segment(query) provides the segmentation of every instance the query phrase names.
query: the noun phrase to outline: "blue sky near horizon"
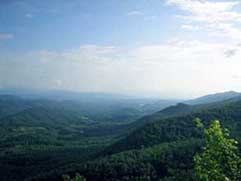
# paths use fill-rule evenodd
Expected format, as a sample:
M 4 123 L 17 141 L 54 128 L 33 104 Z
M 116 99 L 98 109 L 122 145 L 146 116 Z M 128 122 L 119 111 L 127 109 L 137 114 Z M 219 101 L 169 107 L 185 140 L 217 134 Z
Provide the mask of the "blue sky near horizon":
M 58 89 L 78 91 L 123 93 L 157 95 L 163 97 L 180 98 L 193 97 L 212 92 L 219 92 L 231 90 L 241 91 L 241 86 L 237 83 L 241 81 L 241 74 L 239 70 L 241 66 L 241 2 L 236 0 L 127 0 L 123 1 L 117 0 L 108 0 L 104 1 L 94 0 L 74 0 L 70 1 L 62 0 L 41 1 L 27 0 L 1 0 L 0 5 L 0 88 L 14 87 L 19 88 L 52 90 Z

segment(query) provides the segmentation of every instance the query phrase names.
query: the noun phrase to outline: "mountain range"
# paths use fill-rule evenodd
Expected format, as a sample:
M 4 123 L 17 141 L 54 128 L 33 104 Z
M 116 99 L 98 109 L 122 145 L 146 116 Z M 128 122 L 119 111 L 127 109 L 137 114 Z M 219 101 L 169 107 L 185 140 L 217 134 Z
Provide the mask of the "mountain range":
M 203 143 L 203 135 L 201 130 L 196 127 L 194 119 L 199 117 L 207 128 L 212 120 L 219 119 L 224 127 L 230 130 L 231 136 L 241 141 L 241 94 L 231 91 L 222 93 L 214 94 L 187 101 L 150 99 L 139 99 L 116 95 L 88 94 L 79 94 L 60 96 L 32 94 L 25 95 L 4 93 L 0 95 L 0 180 L 60 180 L 63 174 L 73 175 L 78 172 L 90 181 L 101 180 L 182 180 L 193 180 L 193 155 L 200 150 Z

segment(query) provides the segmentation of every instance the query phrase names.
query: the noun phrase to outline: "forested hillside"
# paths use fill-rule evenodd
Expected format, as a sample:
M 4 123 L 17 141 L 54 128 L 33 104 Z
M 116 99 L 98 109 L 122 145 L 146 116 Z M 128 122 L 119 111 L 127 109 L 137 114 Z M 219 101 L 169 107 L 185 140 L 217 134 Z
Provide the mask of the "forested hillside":
M 194 110 L 188 114 L 180 116 L 175 116 L 176 111 L 173 112 L 174 116 L 169 118 L 163 118 L 161 113 L 158 119 L 158 114 L 154 114 L 155 121 L 151 121 L 138 129 L 129 134 L 127 137 L 119 141 L 113 145 L 108 149 L 112 152 L 118 152 L 122 150 L 133 149 L 147 147 L 160 143 L 173 141 L 182 140 L 189 138 L 195 138 L 201 136 L 200 132 L 196 127 L 194 119 L 198 117 L 202 119 L 205 125 L 209 125 L 211 121 L 217 119 L 222 120 L 223 125 L 231 130 L 233 136 L 241 139 L 241 132 L 240 134 L 241 126 L 241 101 L 225 104 L 221 107 L 216 103 L 217 108 L 211 104 L 211 109 L 208 105 L 204 106 L 202 104 L 199 108 L 193 107 L 193 109 L 188 108 L 188 110 Z M 188 107 L 187 105 L 183 107 Z
M 239 140 L 240 142 L 241 136 L 240 132 L 241 128 L 241 102 L 239 101 L 222 107 L 207 109 L 203 109 L 185 116 L 174 117 L 148 123 L 140 128 L 129 134 L 128 136 L 108 147 L 106 149 L 102 154 L 105 155 L 105 159 L 100 158 L 92 162 L 82 165 L 76 170 L 90 180 L 108 180 L 121 178 L 124 180 L 140 178 L 147 180 L 157 180 L 161 179 L 166 180 L 193 180 L 193 157 L 201 148 L 203 136 L 202 130 L 196 127 L 195 118 L 200 117 L 203 121 L 204 125 L 208 126 L 212 120 L 218 119 L 222 120 L 222 125 L 231 131 L 231 136 Z
M 0 120 L 0 142 L 0 160 L 1 180 L 62 180 L 62 175 L 67 174 L 73 176 L 77 173 L 81 174 L 90 181 L 101 180 L 165 180 L 193 180 L 194 176 L 193 171 L 193 156 L 200 151 L 203 144 L 203 134 L 202 130 L 196 127 L 195 118 L 201 118 L 205 127 L 209 125 L 212 120 L 219 119 L 224 127 L 229 129 L 232 136 L 241 141 L 241 102 L 238 97 L 219 102 L 196 105 L 190 105 L 182 103 L 168 107 L 150 115 L 141 116 L 148 113 L 143 112 L 143 106 L 156 104 L 158 101 L 153 102 L 149 100 L 144 103 L 143 100 L 127 100 L 127 105 L 124 104 L 124 100 L 113 102 L 103 102 L 102 107 L 99 100 L 96 102 L 65 100 L 47 99 L 32 99 L 21 98 L 14 96 L 2 96 L 2 107 L 13 106 Z
M 32 96 L 0 95 L 0 168 L 1 172 L 0 176 L 1 180 L 22 180 L 29 177 L 35 176 L 40 173 L 44 175 L 50 170 L 59 168 L 70 163 L 79 163 L 89 159 L 93 159 L 95 154 L 110 144 L 117 140 L 129 130 L 129 123 L 133 122 L 142 116 L 159 110 L 160 107 L 166 107 L 175 102 L 175 101 L 148 99 L 130 99 L 99 95 L 94 96 L 90 94 L 90 98 L 78 94 L 78 100 L 73 100 L 77 95 L 73 96 L 63 97 L 59 96 L 55 97 L 47 96 Z

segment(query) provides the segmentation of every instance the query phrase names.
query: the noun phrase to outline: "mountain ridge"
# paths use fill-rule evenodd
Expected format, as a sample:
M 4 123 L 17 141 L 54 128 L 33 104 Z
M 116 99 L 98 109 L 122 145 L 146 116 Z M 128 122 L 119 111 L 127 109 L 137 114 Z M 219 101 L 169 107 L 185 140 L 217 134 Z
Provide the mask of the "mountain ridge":
M 241 93 L 233 91 L 226 91 L 228 92 L 223 92 L 211 94 L 205 95 L 191 100 L 185 101 L 184 102 L 184 103 L 192 105 L 198 104 L 202 104 L 213 103 L 223 101 L 237 97 L 241 97 Z

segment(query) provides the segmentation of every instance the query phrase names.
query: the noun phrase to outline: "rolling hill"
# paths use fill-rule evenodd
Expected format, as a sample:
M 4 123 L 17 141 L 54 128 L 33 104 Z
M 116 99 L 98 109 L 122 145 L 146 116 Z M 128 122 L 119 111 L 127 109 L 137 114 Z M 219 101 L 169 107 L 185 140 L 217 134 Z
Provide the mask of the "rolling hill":
M 120 135 L 124 135 L 129 128 L 129 123 L 133 122 L 144 115 L 154 112 L 162 108 L 173 104 L 173 101 L 163 100 L 143 99 L 139 99 L 105 98 L 97 96 L 90 99 L 86 97 L 75 100 L 56 97 L 50 99 L 34 96 L 4 95 L 0 95 L 0 180 L 23 180 L 38 175 L 40 172 L 44 174 L 53 169 L 58 169 L 64 165 L 72 164 L 82 162 L 94 158 L 95 154 L 118 139 Z M 10 174 L 14 171 L 14 175 Z
M 174 106 L 172 101 L 166 102 L 155 100 L 131 100 L 120 99 L 113 101 L 82 101 L 47 99 L 29 99 L 3 95 L 0 99 L 1 107 L 13 106 L 7 113 L 3 112 L 0 122 L 0 170 L 1 180 L 60 180 L 63 174 L 74 175 L 77 171 L 91 181 L 120 180 L 177 180 L 181 178 L 185 180 L 193 180 L 193 155 L 200 150 L 203 143 L 203 131 L 196 127 L 194 119 L 198 117 L 202 119 L 205 126 L 208 126 L 211 120 L 218 119 L 222 120 L 222 125 L 230 130 L 233 137 L 241 141 L 241 99 L 237 96 L 217 102 L 191 105 L 186 103 L 179 103 Z M 172 102 L 171 106 L 162 109 L 162 103 L 167 105 Z
M 176 109 L 170 108 L 173 112 L 174 110 L 173 116 L 166 117 L 161 114 L 155 114 L 149 117 L 148 122 L 139 128 L 130 133 L 126 138 L 124 138 L 113 145 L 109 148 L 107 148 L 107 153 L 112 153 L 119 152 L 123 150 L 134 149 L 139 149 L 145 147 L 153 146 L 153 145 L 166 142 L 175 141 L 181 140 L 189 138 L 200 138 L 200 131 L 196 127 L 194 119 L 198 117 L 204 121 L 205 125 L 209 125 L 210 121 L 217 119 L 222 120 L 223 125 L 231 130 L 232 134 L 237 138 L 241 138 L 241 132 L 240 134 L 241 126 L 241 101 L 237 101 L 228 104 L 220 103 L 220 105 L 225 104 L 222 106 L 217 105 L 217 107 L 210 103 L 211 109 L 206 105 L 204 108 L 203 105 L 199 107 L 194 106 L 192 110 L 189 106 L 184 105 L 185 110 L 192 111 L 188 114 L 179 115 L 175 115 L 177 111 Z M 181 110 L 183 110 L 183 105 L 181 105 Z M 163 110 L 164 114 L 167 110 Z M 155 120 L 150 120 L 153 118 Z
M 228 92 L 218 93 L 207 95 L 191 100 L 185 101 L 186 104 L 194 105 L 201 104 L 205 104 L 219 102 L 235 98 L 237 98 L 241 99 L 241 93 L 239 93 L 234 91 L 230 91 Z
M 231 136 L 241 141 L 241 101 L 236 102 L 225 103 L 220 103 L 220 106 L 209 108 L 204 108 L 194 112 L 184 115 L 165 118 L 160 117 L 159 120 L 152 121 L 135 130 L 125 137 L 113 144 L 109 146 L 103 151 L 98 156 L 95 160 L 79 165 L 71 167 L 65 167 L 67 173 L 71 173 L 78 172 L 85 176 L 89 180 L 118 180 L 119 177 L 122 180 L 133 180 L 138 179 L 149 180 L 193 180 L 193 155 L 201 149 L 203 135 L 202 130 L 196 127 L 194 119 L 198 117 L 202 119 L 205 127 L 209 125 L 212 120 L 217 119 L 221 120 L 223 126 L 231 131 Z M 75 170 L 74 172 L 71 168 Z

